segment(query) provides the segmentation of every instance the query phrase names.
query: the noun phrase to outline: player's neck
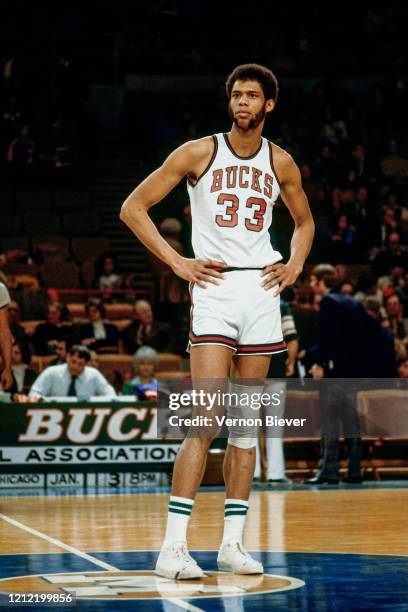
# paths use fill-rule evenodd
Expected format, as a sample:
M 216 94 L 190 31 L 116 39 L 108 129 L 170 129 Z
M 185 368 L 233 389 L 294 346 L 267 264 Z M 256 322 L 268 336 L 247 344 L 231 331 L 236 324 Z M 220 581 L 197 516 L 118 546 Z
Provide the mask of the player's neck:
M 228 136 L 230 143 L 236 153 L 244 157 L 248 157 L 254 154 L 258 149 L 260 144 L 263 126 L 263 123 L 251 130 L 241 130 L 234 122 Z

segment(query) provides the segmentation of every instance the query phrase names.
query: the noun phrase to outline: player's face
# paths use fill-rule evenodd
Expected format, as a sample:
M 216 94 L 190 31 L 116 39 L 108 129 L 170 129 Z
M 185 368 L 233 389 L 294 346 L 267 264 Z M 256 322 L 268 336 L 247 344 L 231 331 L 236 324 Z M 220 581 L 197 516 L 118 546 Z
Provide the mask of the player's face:
M 262 87 L 259 82 L 249 80 L 243 81 L 237 80 L 234 84 L 231 93 L 229 105 L 229 112 L 231 117 L 238 128 L 245 131 L 254 129 L 264 121 L 267 112 L 270 112 L 274 106 L 274 100 L 265 100 L 265 98 Z

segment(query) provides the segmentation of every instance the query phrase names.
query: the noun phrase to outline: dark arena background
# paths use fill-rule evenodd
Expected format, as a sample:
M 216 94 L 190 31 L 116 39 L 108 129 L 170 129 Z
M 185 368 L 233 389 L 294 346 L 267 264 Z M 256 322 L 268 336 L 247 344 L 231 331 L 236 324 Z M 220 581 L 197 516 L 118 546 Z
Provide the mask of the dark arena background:
M 66 3 L 29 2 L 2 3 L 0 25 L 0 278 L 11 299 L 3 304 L 12 336 L 13 387 L 0 393 L 0 606 L 10 609 L 76 607 L 80 610 L 305 611 L 408 610 L 408 400 L 406 383 L 408 376 L 408 67 L 405 2 L 237 2 L 167 0 Z M 133 189 L 181 143 L 231 129 L 224 81 L 236 65 L 250 62 L 266 65 L 279 79 L 279 99 L 262 135 L 290 153 L 299 168 L 316 227 L 312 250 L 296 283 L 283 291 L 281 305 L 283 333 L 293 361 L 289 370 L 284 353 L 273 356 L 269 377 L 285 386 L 286 416 L 308 416 L 312 425 L 301 433 L 288 426 L 275 438 L 261 437 L 245 532 L 245 548 L 264 565 L 264 575 L 239 575 L 217 570 L 217 554 L 223 528 L 225 438 L 214 441 L 189 526 L 189 550 L 208 576 L 201 580 L 180 581 L 158 577 L 153 572 L 165 529 L 173 463 L 183 437 L 158 426 L 158 399 L 167 402 L 171 390 L 191 390 L 189 363 L 190 298 L 188 284 L 145 248 L 119 218 L 121 206 Z M 345 421 L 333 444 L 325 445 L 324 390 L 316 388 L 316 352 L 321 344 L 322 320 L 315 271 L 319 264 L 332 264 L 337 279 L 331 289 L 363 312 L 369 333 L 347 346 L 348 369 L 334 385 L 344 393 L 335 408 L 341 412 L 353 393 L 359 419 L 358 431 L 348 434 Z M 165 240 L 183 257 L 192 257 L 190 207 L 185 180 L 148 212 Z M 84 345 L 92 352 L 88 368 L 99 381 L 99 388 L 35 393 L 39 375 L 64 364 L 73 345 Z M 275 205 L 270 235 L 273 246 L 288 260 L 294 221 L 280 199 Z M 351 330 L 335 316 L 324 322 L 338 347 Z M 352 457 L 361 463 L 351 474 Z

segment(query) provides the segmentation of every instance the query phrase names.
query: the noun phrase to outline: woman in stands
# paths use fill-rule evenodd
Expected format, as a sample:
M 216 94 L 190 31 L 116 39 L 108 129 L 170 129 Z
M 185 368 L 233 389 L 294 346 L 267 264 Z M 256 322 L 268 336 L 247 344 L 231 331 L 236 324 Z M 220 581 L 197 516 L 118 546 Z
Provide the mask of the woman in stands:
M 86 312 L 90 322 L 79 327 L 79 332 L 81 339 L 81 344 L 98 353 L 118 353 L 118 348 L 119 336 L 117 328 L 112 324 L 104 321 L 105 313 L 105 309 L 103 303 L 98 299 L 91 299 L 86 306 Z
M 71 345 L 79 343 L 79 334 L 77 329 L 72 323 L 70 314 L 66 306 L 58 302 L 49 302 L 47 309 L 47 321 L 39 324 L 36 328 L 32 338 L 32 344 L 37 355 L 45 355 L 54 354 L 59 340 L 63 338 L 69 339 Z
M 157 392 L 157 380 L 155 377 L 155 370 L 159 360 L 158 354 L 156 350 L 148 346 L 143 346 L 138 349 L 134 355 L 133 369 L 134 377 L 130 380 L 124 382 L 122 390 L 122 394 L 127 395 L 136 395 L 146 400 L 146 392 L 151 391 Z

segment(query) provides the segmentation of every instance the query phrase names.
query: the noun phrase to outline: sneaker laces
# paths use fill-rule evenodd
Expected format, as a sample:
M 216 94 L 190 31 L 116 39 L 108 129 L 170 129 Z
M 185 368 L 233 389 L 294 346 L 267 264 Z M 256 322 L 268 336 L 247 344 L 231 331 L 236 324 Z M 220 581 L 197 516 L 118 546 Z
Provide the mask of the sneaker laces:
M 238 549 L 238 550 L 247 560 L 252 562 L 254 560 L 251 556 L 246 550 L 243 545 L 239 542 L 236 542 L 231 545 L 234 546 Z
M 174 547 L 174 551 L 179 559 L 184 562 L 188 564 L 192 564 L 196 565 L 197 564 L 194 559 L 190 555 L 185 542 L 181 542 L 183 543 L 177 544 Z

